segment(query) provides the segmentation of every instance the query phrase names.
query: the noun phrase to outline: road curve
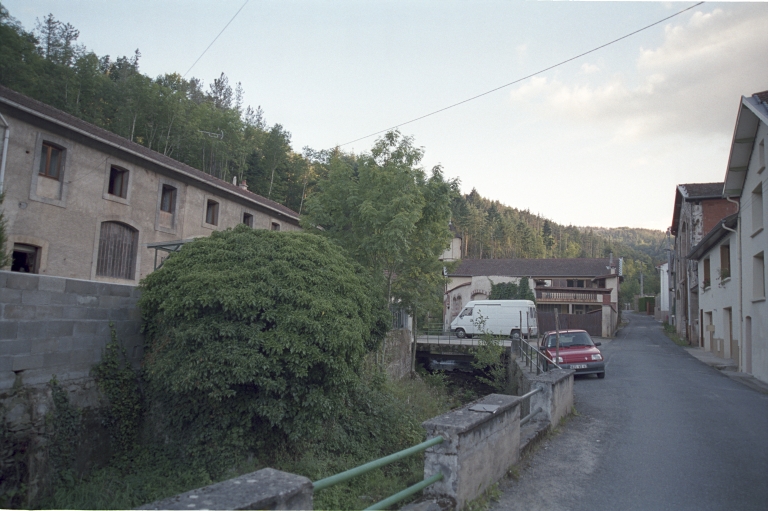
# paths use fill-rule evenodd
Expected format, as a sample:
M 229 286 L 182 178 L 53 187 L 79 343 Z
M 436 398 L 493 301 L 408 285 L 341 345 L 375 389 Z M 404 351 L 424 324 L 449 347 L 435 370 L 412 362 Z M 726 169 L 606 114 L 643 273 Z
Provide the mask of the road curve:
M 523 463 L 519 480 L 502 482 L 503 496 L 490 508 L 494 510 L 762 510 L 768 509 L 768 397 L 735 381 L 696 359 L 667 338 L 651 316 L 624 313 L 629 322 L 614 339 L 601 347 L 607 361 L 606 378 L 600 381 L 593 376 L 578 377 L 575 382 L 575 405 L 578 415 L 570 419 L 559 434 L 542 443 L 534 454 Z

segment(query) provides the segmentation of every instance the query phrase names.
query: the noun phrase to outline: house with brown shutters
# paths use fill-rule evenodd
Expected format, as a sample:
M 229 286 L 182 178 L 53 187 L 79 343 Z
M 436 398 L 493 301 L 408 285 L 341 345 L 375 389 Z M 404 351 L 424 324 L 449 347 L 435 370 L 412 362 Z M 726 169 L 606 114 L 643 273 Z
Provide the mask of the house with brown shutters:
M 674 289 L 671 314 L 677 333 L 691 344 L 699 345 L 701 341 L 700 331 L 699 296 L 700 292 L 698 262 L 689 255 L 691 251 L 723 218 L 736 212 L 738 208 L 737 201 L 730 201 L 723 197 L 723 181 L 713 183 L 697 183 L 681 184 L 676 187 L 672 224 L 670 231 L 674 238 L 674 248 L 670 258 L 670 287 Z
M 0 190 L 6 194 L 3 205 L 8 243 L 5 249 L 13 255 L 11 270 L 90 280 L 134 284 L 155 269 L 158 263 L 157 249 L 172 250 L 183 242 L 243 223 L 258 229 L 299 230 L 299 214 L 288 208 L 249 191 L 243 182 L 241 186 L 221 180 L 61 111 L 0 86 L 0 128 L 3 138 L 0 165 Z
M 524 278 L 528 278 L 529 285 L 535 296 L 537 312 L 542 319 L 556 310 L 562 317 L 561 327 L 568 325 L 569 316 L 587 315 L 592 317 L 590 333 L 598 336 L 611 337 L 617 328 L 619 307 L 618 298 L 621 277 L 618 267 L 618 260 L 611 258 L 571 258 L 567 259 L 464 259 L 450 275 L 444 298 L 444 329 L 448 331 L 451 322 L 469 301 L 488 299 L 493 284 L 512 282 L 518 284 Z M 583 324 L 574 318 L 569 325 L 574 326 Z M 540 322 L 542 329 L 548 327 Z

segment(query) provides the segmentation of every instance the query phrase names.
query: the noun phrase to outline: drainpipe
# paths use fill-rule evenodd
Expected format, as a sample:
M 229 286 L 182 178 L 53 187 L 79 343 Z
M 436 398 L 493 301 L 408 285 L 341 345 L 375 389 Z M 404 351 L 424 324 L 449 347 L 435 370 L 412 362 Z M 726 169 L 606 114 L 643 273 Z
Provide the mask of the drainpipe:
M 2 194 L 4 189 L 4 179 L 7 160 L 7 154 L 10 131 L 10 125 L 0 112 L 0 119 L 4 125 L 4 132 L 2 154 L 2 158 L 0 162 L 0 194 Z
M 743 349 L 743 345 L 741 343 L 743 340 L 743 284 L 742 278 L 743 274 L 742 268 L 743 264 L 742 253 L 741 226 L 742 222 L 740 220 L 740 201 L 732 200 L 729 196 L 725 196 L 726 200 L 735 204 L 737 209 L 737 229 L 735 230 L 728 227 L 723 222 L 723 228 L 736 234 L 738 241 L 738 251 L 739 271 L 739 281 L 738 285 L 739 303 L 739 359 L 737 369 L 741 369 L 742 366 L 741 361 Z

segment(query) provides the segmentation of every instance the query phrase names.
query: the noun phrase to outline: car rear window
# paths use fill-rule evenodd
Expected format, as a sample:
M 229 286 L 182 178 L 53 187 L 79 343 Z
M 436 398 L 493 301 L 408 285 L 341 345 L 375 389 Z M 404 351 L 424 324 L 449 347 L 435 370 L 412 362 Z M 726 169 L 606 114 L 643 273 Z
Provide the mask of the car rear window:
M 585 332 L 577 332 L 573 333 L 564 333 L 560 334 L 560 347 L 585 346 L 593 346 L 594 344 L 589 335 Z M 547 337 L 547 342 L 546 347 L 551 348 L 556 347 L 557 343 L 557 335 L 551 335 Z

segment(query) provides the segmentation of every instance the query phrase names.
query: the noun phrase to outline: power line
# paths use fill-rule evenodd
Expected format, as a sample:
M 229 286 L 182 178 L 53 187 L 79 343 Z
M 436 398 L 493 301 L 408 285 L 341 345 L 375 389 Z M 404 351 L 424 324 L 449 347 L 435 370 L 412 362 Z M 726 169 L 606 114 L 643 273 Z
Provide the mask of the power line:
M 205 54 L 221 35 L 231 23 L 238 15 L 249 1 L 250 0 L 246 0 L 240 8 L 224 27 L 197 59 L 182 77 L 186 77 L 191 70 L 197 63 Z
M 575 56 L 508 83 L 461 101 L 410 120 L 393 126 L 339 145 L 339 147 L 345 146 L 364 139 L 387 132 L 400 127 L 423 119 L 437 114 L 505 88 L 560 66 L 618 42 L 679 15 L 687 11 L 695 8 L 706 2 L 702 1 L 678 12 L 653 23 L 632 32 L 616 39 Z

